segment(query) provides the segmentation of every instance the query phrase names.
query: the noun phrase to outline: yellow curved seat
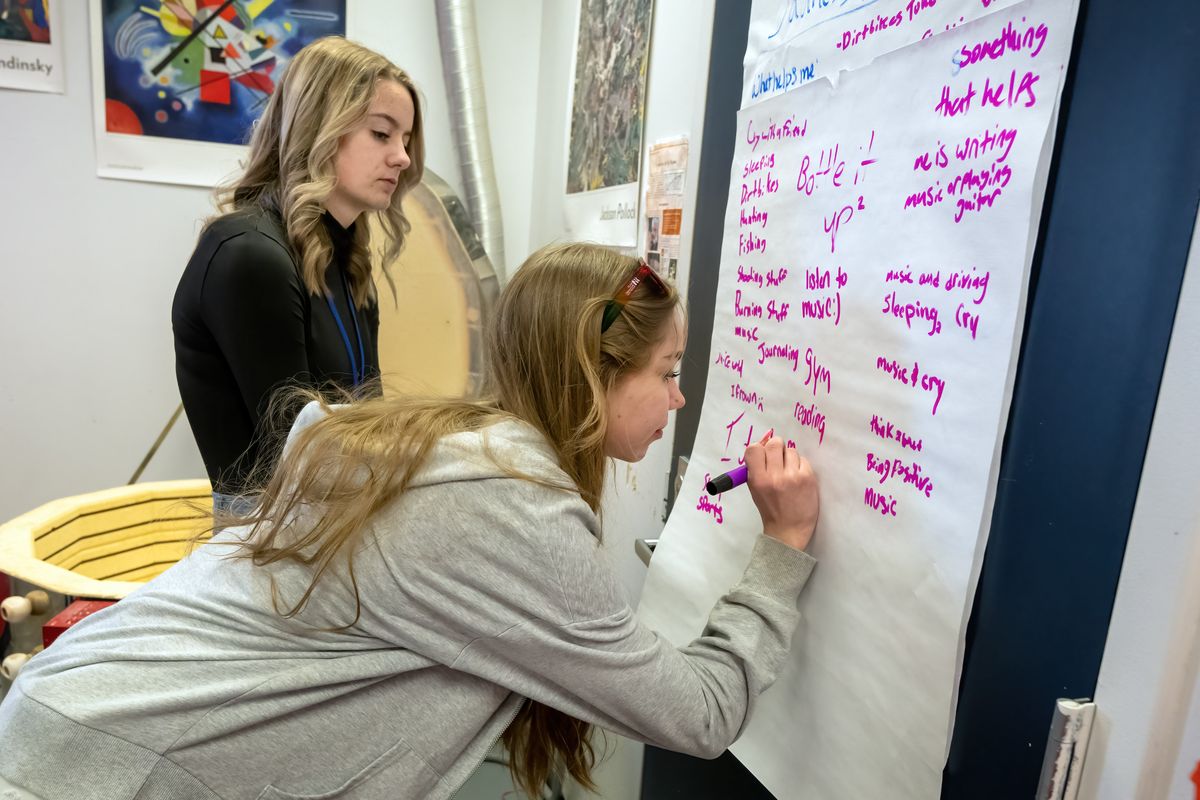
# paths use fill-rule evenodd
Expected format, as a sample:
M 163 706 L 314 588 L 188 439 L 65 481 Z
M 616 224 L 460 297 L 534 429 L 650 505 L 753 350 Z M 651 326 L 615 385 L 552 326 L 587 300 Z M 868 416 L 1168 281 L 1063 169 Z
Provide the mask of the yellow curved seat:
M 48 590 L 72 596 L 114 599 L 122 598 L 184 557 L 193 538 L 211 525 L 211 488 L 207 479 L 135 484 L 54 500 L 0 525 L 0 571 Z

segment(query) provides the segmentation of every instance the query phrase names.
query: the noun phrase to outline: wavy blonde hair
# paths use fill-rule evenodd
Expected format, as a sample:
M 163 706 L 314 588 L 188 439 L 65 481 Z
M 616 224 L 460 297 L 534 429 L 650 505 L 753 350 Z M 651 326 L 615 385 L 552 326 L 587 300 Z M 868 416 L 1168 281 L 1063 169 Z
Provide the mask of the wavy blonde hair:
M 601 335 L 601 319 L 606 303 L 631 276 L 638 261 L 596 246 L 573 244 L 543 248 L 528 259 L 505 288 L 489 328 L 485 395 L 473 400 L 378 398 L 354 403 L 299 431 L 263 491 L 259 508 L 247 516 L 217 518 L 216 527 L 252 525 L 240 555 L 260 566 L 291 560 L 309 566 L 314 577 L 301 598 L 281 614 L 292 617 L 304 608 L 324 573 L 334 564 L 346 568 L 360 609 L 352 557 L 353 545 L 374 515 L 401 495 L 440 438 L 456 432 L 478 430 L 504 420 L 518 419 L 538 429 L 553 448 L 570 485 L 555 487 L 576 493 L 598 514 L 606 472 L 605 435 L 608 424 L 607 393 L 621 377 L 647 366 L 655 346 L 682 320 L 681 299 L 672 286 L 664 296 L 647 287 L 637 291 L 612 326 Z M 535 798 L 553 770 L 563 769 L 585 787 L 594 788 L 589 774 L 597 761 L 589 724 L 530 700 L 504 734 L 514 781 Z M 311 527 L 297 531 L 287 525 L 308 505 L 320 508 Z M 528 477 L 500 464 L 517 477 Z
M 257 206 L 268 206 L 279 212 L 291 246 L 300 260 L 302 279 L 311 294 L 327 293 L 324 277 L 334 247 L 321 220 L 326 202 L 336 183 L 334 162 L 341 137 L 355 130 L 366 118 L 379 81 L 394 81 L 409 91 L 414 107 L 413 128 L 407 150 L 412 164 L 401 174 L 388 208 L 375 214 L 389 240 L 383 254 L 383 264 L 390 264 L 401 250 L 410 225 L 402 210 L 403 198 L 422 179 L 425 155 L 420 100 L 415 86 L 408 74 L 379 53 L 340 37 L 327 37 L 312 42 L 299 51 L 286 68 L 282 80 L 253 129 L 246 168 L 240 177 L 217 191 L 218 208 L 227 213 Z M 374 296 L 368 224 L 356 224 L 348 275 L 355 304 L 361 307 Z M 384 274 L 395 291 L 390 274 Z

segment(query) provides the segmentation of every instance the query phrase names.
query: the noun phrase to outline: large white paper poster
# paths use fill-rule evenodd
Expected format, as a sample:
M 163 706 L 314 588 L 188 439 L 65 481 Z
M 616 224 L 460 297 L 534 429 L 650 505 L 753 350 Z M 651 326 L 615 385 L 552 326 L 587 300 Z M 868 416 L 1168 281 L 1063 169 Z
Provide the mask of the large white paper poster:
M 820 563 L 800 602 L 804 616 L 788 663 L 775 686 L 763 697 L 734 752 L 777 797 L 813 800 L 937 798 L 953 712 L 960 644 L 990 511 L 995 462 L 1011 391 L 1011 375 L 1054 117 L 1072 37 L 1074 5 L 1066 0 L 1031 0 L 878 58 L 868 67 L 843 74 L 836 89 L 821 80 L 740 111 L 705 401 L 690 468 L 651 564 L 640 609 L 647 622 L 678 644 L 699 635 L 713 603 L 741 576 L 760 523 L 746 488 L 710 498 L 702 487 L 709 477 L 734 467 L 746 445 L 772 428 L 814 462 L 821 483 L 821 518 L 812 549 Z
M 1020 0 L 754 0 L 744 65 L 744 87 L 742 107 L 790 90 L 821 76 L 835 78 L 838 71 L 860 68 L 880 55 L 948 31 L 1014 4 Z

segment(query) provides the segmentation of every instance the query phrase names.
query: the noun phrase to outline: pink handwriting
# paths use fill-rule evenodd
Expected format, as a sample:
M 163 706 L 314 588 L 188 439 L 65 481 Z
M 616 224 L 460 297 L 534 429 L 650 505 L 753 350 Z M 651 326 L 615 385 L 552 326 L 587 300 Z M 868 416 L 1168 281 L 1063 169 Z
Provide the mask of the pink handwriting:
M 731 384 L 730 396 L 738 401 L 757 409 L 759 412 L 764 412 L 765 397 L 761 395 L 756 391 L 748 392 L 738 383 Z
M 767 303 L 768 320 L 782 322 L 787 318 L 790 306 L 788 302 L 779 301 L 772 299 Z
M 896 517 L 896 500 L 891 496 L 868 487 L 865 491 L 864 496 L 864 504 L 878 511 L 884 516 L 889 516 Z
M 747 162 L 744 168 L 742 177 L 745 178 L 757 171 L 768 168 L 773 168 L 775 165 L 775 154 L 771 153 Z
M 923 443 L 921 439 L 914 439 L 909 435 L 878 415 L 872 415 L 870 422 L 870 429 L 872 433 L 881 438 L 898 442 L 903 447 L 919 453 L 922 449 Z
M 763 276 L 752 266 L 745 266 L 739 264 L 737 274 L 737 283 L 753 283 L 762 289 L 763 283 Z
M 765 229 L 769 216 L 768 212 L 758 210 L 757 207 L 752 205 L 749 214 L 743 208 L 739 213 L 739 224 L 743 227 L 747 227 L 751 225 L 758 224 Z
M 822 445 L 826 427 L 826 417 L 818 408 L 815 403 L 806 406 L 796 401 L 792 415 L 802 426 L 810 428 L 818 432 L 818 446 Z
M 865 210 L 864 199 L 860 194 L 856 204 L 849 204 L 823 220 L 824 229 L 831 239 L 831 253 L 836 252 L 836 241 L 837 235 L 842 225 L 848 222 L 853 218 L 856 207 L 860 211 Z
M 971 301 L 976 305 L 981 304 L 986 297 L 990 276 L 990 271 L 985 271 L 983 275 L 977 274 L 977 268 L 972 265 L 970 273 L 962 271 L 952 273 L 947 277 L 944 288 L 948 292 L 957 289 L 979 291 L 979 295 Z
M 764 237 L 757 237 L 753 232 L 745 235 L 739 233 L 739 254 L 746 255 L 753 253 L 764 253 L 768 244 Z
M 955 319 L 956 325 L 961 328 L 969 330 L 972 340 L 976 340 L 980 319 L 980 315 L 967 311 L 965 305 L 960 303 L 956 310 Z
M 696 509 L 712 516 L 717 525 L 723 524 L 723 509 L 719 502 L 715 502 L 706 494 L 702 494 L 699 498 Z M 708 476 L 705 477 L 707 482 Z
M 771 270 L 767 272 L 767 284 L 769 287 L 780 286 L 787 277 L 788 275 L 788 269 L 785 267 L 781 267 L 777 270 Z
M 819 387 L 823 387 L 827 396 L 831 391 L 831 373 L 829 369 L 819 363 L 812 348 L 807 348 L 805 355 L 805 362 L 808 369 L 804 382 L 804 386 L 811 386 L 812 393 L 815 397 Z
M 946 385 L 945 380 L 929 373 L 921 373 L 919 363 L 914 361 L 911 368 L 901 366 L 898 362 L 882 356 L 878 356 L 876 365 L 877 369 L 884 372 L 901 384 L 915 388 L 920 387 L 923 391 L 936 392 L 931 414 L 935 415 Z
M 746 142 L 751 145 L 751 151 L 756 150 L 761 142 L 779 141 L 803 137 L 807 129 L 807 120 L 803 121 L 798 127 L 795 123 L 795 117 L 791 116 L 778 125 L 770 119 L 765 130 L 760 132 L 755 129 L 755 120 L 752 118 L 748 120 L 747 125 Z
M 1024 107 L 1033 107 L 1036 103 L 1036 96 L 1033 90 L 1034 85 L 1041 77 L 1031 72 L 1026 72 L 1020 79 L 1018 84 L 1017 70 L 1013 69 L 1010 73 L 1008 80 L 993 84 L 990 79 L 985 78 L 981 101 L 981 105 L 990 105 L 995 108 L 999 108 L 1003 106 L 1011 107 L 1024 101 Z
M 797 348 L 787 344 L 773 344 L 762 342 L 758 344 L 759 355 L 758 364 L 765 364 L 768 360 L 781 359 L 791 364 L 793 373 L 798 370 L 799 352 Z
M 1048 28 L 1043 22 L 1035 26 L 1031 25 L 1023 32 L 1019 32 L 1009 20 L 996 38 L 979 42 L 973 45 L 964 45 L 952 60 L 960 69 L 985 60 L 996 60 L 1004 56 L 1007 52 L 1033 48 L 1029 54 L 1031 58 L 1036 58 L 1042 50 L 1048 35 Z
M 749 342 L 754 342 L 758 341 L 758 326 L 746 327 L 739 325 L 734 327 L 734 335 Z
M 926 498 L 930 498 L 934 489 L 933 481 L 929 476 L 923 475 L 921 466 L 915 461 L 910 464 L 900 459 L 878 459 L 873 453 L 867 452 L 866 457 L 866 470 L 878 474 L 880 486 L 891 479 L 898 478 L 903 484 L 913 486 L 918 492 L 923 494 Z
M 897 282 L 905 284 L 913 284 L 911 268 L 905 264 L 905 268 L 895 270 L 889 269 L 885 278 L 885 282 Z
M 745 205 L 750 199 L 760 198 L 778 191 L 779 182 L 769 171 L 765 177 L 756 178 L 749 184 L 743 183 L 741 194 L 741 198 L 740 205 Z
M 904 321 L 910 330 L 912 326 L 912 320 L 915 318 L 929 322 L 928 336 L 933 336 L 940 333 L 942 329 L 942 324 L 939 319 L 938 309 L 934 306 L 922 304 L 918 299 L 903 304 L 897 300 L 897 293 L 894 291 L 884 297 L 884 303 L 882 313 Z
M 763 315 L 763 309 L 761 305 L 752 301 L 742 304 L 743 295 L 742 290 L 739 289 L 735 291 L 735 299 L 734 308 L 735 318 L 751 317 L 761 319 Z
M 720 352 L 714 363 L 722 366 L 726 368 L 742 377 L 744 360 L 739 358 L 735 360 L 731 354 Z

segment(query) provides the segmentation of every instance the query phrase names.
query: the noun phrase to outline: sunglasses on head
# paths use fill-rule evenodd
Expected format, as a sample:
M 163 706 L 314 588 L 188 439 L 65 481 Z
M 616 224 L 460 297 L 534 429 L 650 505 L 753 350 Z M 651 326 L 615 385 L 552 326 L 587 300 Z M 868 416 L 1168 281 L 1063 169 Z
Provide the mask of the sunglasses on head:
M 601 334 L 607 331 L 620 315 L 622 311 L 638 288 L 643 282 L 647 282 L 661 295 L 669 295 L 669 288 L 658 273 L 646 263 L 644 259 L 639 258 L 638 263 L 631 276 L 606 304 L 602 319 Z

